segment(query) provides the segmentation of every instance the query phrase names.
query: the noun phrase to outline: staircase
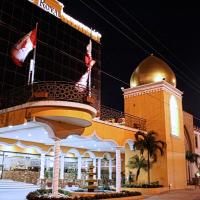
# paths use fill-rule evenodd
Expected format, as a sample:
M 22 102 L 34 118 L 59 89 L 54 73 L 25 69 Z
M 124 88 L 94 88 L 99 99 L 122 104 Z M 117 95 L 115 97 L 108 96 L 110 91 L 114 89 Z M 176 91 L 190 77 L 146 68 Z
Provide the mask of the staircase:
M 35 190 L 40 188 L 36 185 L 28 183 L 21 182 L 17 182 L 12 180 L 7 179 L 4 179 L 0 180 L 0 190 L 15 189 L 33 189 Z

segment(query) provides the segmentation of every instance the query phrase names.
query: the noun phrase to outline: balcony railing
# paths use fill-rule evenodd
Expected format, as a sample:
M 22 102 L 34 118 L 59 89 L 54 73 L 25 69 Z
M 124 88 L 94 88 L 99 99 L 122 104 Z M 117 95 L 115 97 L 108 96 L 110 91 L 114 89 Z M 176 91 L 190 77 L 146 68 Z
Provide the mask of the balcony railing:
M 112 108 L 110 108 L 106 106 L 101 106 L 100 117 L 101 120 L 106 121 L 117 124 L 123 125 L 128 127 L 135 128 L 141 130 L 146 130 L 146 120 L 142 118 L 129 114 L 122 112 Z
M 96 102 L 97 96 L 97 91 L 93 87 L 90 91 L 82 85 L 77 86 L 72 82 L 46 81 L 48 82 L 39 82 L 32 85 L 27 85 L 11 90 L 5 99 L 3 104 L 2 102 L 0 109 L 7 108 L 14 106 L 20 105 L 24 103 L 35 101 L 45 100 L 66 101 L 76 102 L 81 103 L 88 104 L 92 106 L 98 110 L 100 110 L 100 119 L 104 121 L 108 121 L 114 123 L 115 123 L 133 128 L 136 128 L 142 130 L 146 130 L 146 120 L 133 115 L 127 114 L 111 108 L 104 106 L 99 107 L 97 100 Z M 91 98 L 88 99 L 89 93 L 90 93 Z
M 95 99 L 97 98 L 97 94 L 96 90 L 92 88 L 90 91 L 86 88 L 85 87 L 80 85 L 76 86 L 75 83 L 70 82 L 48 81 L 46 82 L 41 82 L 35 83 L 32 85 L 27 85 L 17 88 L 14 89 L 10 91 L 5 100 L 5 103 L 1 107 L 6 108 L 22 104 L 27 102 L 43 100 L 55 100 L 76 102 L 89 104 L 94 107 L 97 108 L 97 103 L 87 101 L 87 98 L 90 92 L 92 98 Z

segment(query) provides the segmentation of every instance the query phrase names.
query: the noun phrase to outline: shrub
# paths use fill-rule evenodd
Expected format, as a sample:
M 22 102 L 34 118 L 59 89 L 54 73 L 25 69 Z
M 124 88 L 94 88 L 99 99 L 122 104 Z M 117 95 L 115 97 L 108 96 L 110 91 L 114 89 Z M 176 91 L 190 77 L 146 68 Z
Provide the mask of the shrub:
M 119 193 L 109 193 L 97 194 L 91 197 L 90 196 L 82 197 L 76 197 L 72 198 L 68 197 L 60 197 L 58 198 L 45 196 L 50 193 L 51 193 L 51 190 L 47 190 L 41 189 L 34 192 L 30 192 L 27 196 L 27 200 L 95 200 L 102 199 L 117 198 L 121 197 L 136 196 L 141 195 L 141 193 L 139 192 L 135 192 L 123 191 Z
M 124 185 L 124 187 L 131 188 L 159 188 L 164 186 L 156 183 L 151 183 L 150 185 L 148 184 L 128 184 Z

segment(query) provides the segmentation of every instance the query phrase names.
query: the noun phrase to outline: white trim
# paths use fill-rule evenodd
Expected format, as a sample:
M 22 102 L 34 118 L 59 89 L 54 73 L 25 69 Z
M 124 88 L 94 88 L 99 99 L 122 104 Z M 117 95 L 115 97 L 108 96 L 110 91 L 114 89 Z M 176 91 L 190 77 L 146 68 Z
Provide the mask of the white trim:
M 142 95 L 146 93 L 150 93 L 160 91 L 166 91 L 171 93 L 175 95 L 179 98 L 181 98 L 183 93 L 183 92 L 179 90 L 167 82 L 165 81 L 161 81 L 159 82 L 147 84 L 142 85 L 131 88 L 124 89 L 122 90 L 124 93 L 124 97 L 137 96 Z
M 46 154 L 46 152 L 44 151 L 39 147 L 32 145 L 27 145 L 23 144 L 19 141 L 15 141 L 17 142 L 11 144 L 9 143 L 0 141 L 0 145 L 4 146 L 8 145 L 6 146 L 17 146 L 24 149 L 27 148 L 33 148 L 40 154 Z
M 81 156 L 80 152 L 76 149 L 74 148 L 70 148 L 65 154 L 64 152 L 65 155 L 69 153 L 71 153 L 75 154 L 75 155 L 77 158 Z
M 133 128 L 128 127 L 124 125 L 120 125 L 117 123 L 113 123 L 106 121 L 101 120 L 98 118 L 94 118 L 93 121 L 107 125 L 115 127 L 126 130 L 134 131 L 135 132 L 139 131 L 139 129 Z
M 88 150 L 84 152 L 82 156 L 83 158 L 85 154 L 89 154 L 90 158 L 96 158 L 95 154 L 92 152 Z
M 49 106 L 64 107 L 80 109 L 84 110 L 89 111 L 93 118 L 94 117 L 95 117 L 97 113 L 97 110 L 94 108 L 92 106 L 81 103 L 72 102 L 66 101 L 52 101 L 54 100 L 48 101 L 49 100 L 45 101 L 39 101 L 29 102 L 16 106 L 0 110 L 0 114 L 4 114 L 5 113 L 22 109 L 26 108 L 35 107 L 44 107 Z

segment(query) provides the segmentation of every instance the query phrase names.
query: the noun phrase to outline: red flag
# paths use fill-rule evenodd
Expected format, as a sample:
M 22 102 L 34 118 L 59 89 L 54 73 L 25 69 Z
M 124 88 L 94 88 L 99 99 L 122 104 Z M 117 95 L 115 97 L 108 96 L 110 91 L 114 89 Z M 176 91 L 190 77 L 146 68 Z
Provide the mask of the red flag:
M 92 59 L 92 52 L 91 54 L 92 50 L 92 43 L 90 39 L 89 43 L 86 48 L 85 63 L 85 64 L 88 68 L 90 71 L 92 67 L 96 62 L 96 61 Z
M 92 66 L 96 63 L 96 61 L 92 59 L 92 42 L 90 39 L 89 43 L 86 48 L 85 62 L 86 68 L 87 66 L 87 71 L 82 75 L 79 81 L 75 84 L 75 88 L 80 92 L 82 92 L 86 90 L 89 77 L 90 77 L 91 73 Z
M 14 63 L 18 66 L 22 66 L 23 63 L 25 59 L 31 50 L 36 47 L 36 40 L 37 30 L 36 28 L 27 34 L 15 44 L 11 50 L 11 57 Z
M 87 86 L 87 84 L 89 76 L 89 70 L 87 70 L 81 77 L 79 81 L 75 84 L 75 88 L 80 92 L 82 92 L 86 90 Z

